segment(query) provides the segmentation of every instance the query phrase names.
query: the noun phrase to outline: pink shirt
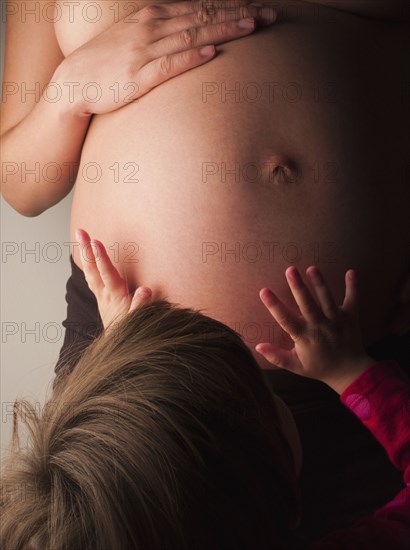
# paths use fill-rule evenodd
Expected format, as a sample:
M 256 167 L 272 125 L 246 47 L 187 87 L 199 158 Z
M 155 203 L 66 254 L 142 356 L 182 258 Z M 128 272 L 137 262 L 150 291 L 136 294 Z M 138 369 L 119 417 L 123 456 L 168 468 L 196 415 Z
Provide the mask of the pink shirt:
M 349 528 L 333 532 L 310 546 L 311 550 L 410 550 L 410 380 L 395 361 L 384 361 L 373 364 L 363 373 L 341 394 L 340 399 L 360 420 L 372 433 L 385 449 L 391 461 L 404 475 L 404 487 L 394 499 L 378 510 L 372 516 L 360 520 Z

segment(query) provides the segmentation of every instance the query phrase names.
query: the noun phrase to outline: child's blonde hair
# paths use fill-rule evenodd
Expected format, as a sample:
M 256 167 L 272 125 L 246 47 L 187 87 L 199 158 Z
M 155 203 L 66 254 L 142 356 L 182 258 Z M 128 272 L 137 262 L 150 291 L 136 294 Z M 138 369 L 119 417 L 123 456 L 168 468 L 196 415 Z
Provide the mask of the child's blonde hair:
M 297 517 L 296 477 L 292 454 L 281 430 L 272 394 L 252 354 L 235 331 L 197 311 L 179 308 L 162 300 L 144 305 L 99 338 L 88 348 L 72 373 L 58 383 L 50 399 L 39 415 L 27 401 L 15 405 L 13 442 L 1 483 L 1 547 L 5 550 L 25 550 L 32 539 L 40 550 L 260 550 L 278 548 Z M 27 448 L 19 450 L 17 424 L 23 415 L 30 443 Z

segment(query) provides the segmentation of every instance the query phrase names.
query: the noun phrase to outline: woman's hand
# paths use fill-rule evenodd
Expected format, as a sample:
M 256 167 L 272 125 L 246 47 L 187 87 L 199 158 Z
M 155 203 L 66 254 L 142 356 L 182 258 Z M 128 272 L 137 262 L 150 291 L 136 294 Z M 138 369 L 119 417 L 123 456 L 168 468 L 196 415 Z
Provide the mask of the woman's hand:
M 101 318 L 105 329 L 138 307 L 150 301 L 152 296 L 151 288 L 145 287 L 138 287 L 132 297 L 129 293 L 126 281 L 121 277 L 118 271 L 112 263 L 103 244 L 96 240 L 90 240 L 88 233 L 79 228 L 76 232 L 76 237 L 80 247 L 80 253 L 84 274 L 89 287 L 96 297 Z
M 291 267 L 286 270 L 286 277 L 290 288 L 301 313 L 300 317 L 294 314 L 267 288 L 261 289 L 260 298 L 281 327 L 289 334 L 295 344 L 293 349 L 285 350 L 268 343 L 259 343 L 255 349 L 270 362 L 293 373 L 323 381 L 340 394 L 363 372 L 375 361 L 367 354 L 362 342 L 358 318 L 358 289 L 356 272 L 349 270 L 345 274 L 346 290 L 343 305 L 338 307 L 319 269 L 311 265 L 306 271 L 317 298 L 317 303 L 295 267 Z
M 67 56 L 57 69 L 52 81 L 59 83 L 67 96 L 70 92 L 73 97 L 64 97 L 72 114 L 86 116 L 111 112 L 141 97 L 153 88 L 175 76 L 211 60 L 215 54 L 214 44 L 226 42 L 252 33 L 255 28 L 255 22 L 265 25 L 273 24 L 277 16 L 274 9 L 248 5 L 249 0 L 199 0 L 147 6 L 118 21 Z

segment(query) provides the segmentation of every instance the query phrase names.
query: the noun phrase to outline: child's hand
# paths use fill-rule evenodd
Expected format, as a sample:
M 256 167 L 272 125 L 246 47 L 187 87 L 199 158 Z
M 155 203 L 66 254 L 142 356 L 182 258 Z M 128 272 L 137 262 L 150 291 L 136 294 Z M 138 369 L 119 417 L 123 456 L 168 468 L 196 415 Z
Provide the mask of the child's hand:
M 89 287 L 96 297 L 101 318 L 105 329 L 114 322 L 119 320 L 138 307 L 150 301 L 152 294 L 151 289 L 144 287 L 138 287 L 133 296 L 130 295 L 128 289 L 126 281 L 122 278 L 110 259 L 103 244 L 95 239 L 91 241 L 89 236 L 84 230 L 78 229 L 75 234 L 80 246 L 80 253 L 84 274 Z
M 289 310 L 269 289 L 265 288 L 260 291 L 260 298 L 281 327 L 287 332 L 295 343 L 294 348 L 286 351 L 269 343 L 259 343 L 255 349 L 270 362 L 279 367 L 301 375 L 323 381 L 340 394 L 363 372 L 375 361 L 367 354 L 362 343 L 358 319 L 358 289 L 356 272 L 349 270 L 345 274 L 346 290 L 343 306 L 338 307 L 318 268 L 311 266 L 306 271 L 319 302 L 319 306 L 294 266 L 286 269 L 286 277 L 290 288 L 302 315 L 298 316 Z

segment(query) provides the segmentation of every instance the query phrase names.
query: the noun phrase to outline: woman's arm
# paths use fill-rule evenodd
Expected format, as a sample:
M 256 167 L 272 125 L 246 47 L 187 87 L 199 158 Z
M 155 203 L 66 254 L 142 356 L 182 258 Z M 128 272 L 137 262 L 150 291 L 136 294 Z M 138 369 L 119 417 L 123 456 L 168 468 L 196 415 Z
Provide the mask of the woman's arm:
M 36 15 L 28 15 L 23 19 L 22 0 L 18 2 L 7 0 L 6 47 L 1 109 L 2 193 L 4 198 L 20 213 L 27 216 L 35 216 L 56 203 L 68 194 L 74 182 L 82 145 L 89 122 L 89 118 L 80 118 L 70 113 L 70 106 L 61 101 L 54 103 L 42 101 L 41 92 L 53 78 L 55 71 L 64 58 L 56 39 L 53 23 L 49 20 L 44 19 L 44 4 L 50 4 L 49 0 L 25 0 L 25 12 L 32 10 Z
M 92 114 L 101 114 L 113 111 L 136 99 L 167 80 L 212 59 L 216 50 L 211 47 L 205 55 L 201 51 L 202 46 L 217 44 L 250 34 L 255 29 L 255 20 L 263 24 L 272 24 L 276 17 L 274 10 L 264 11 L 256 7 L 248 7 L 248 0 L 237 0 L 235 9 L 224 7 L 224 1 L 216 0 L 213 13 L 209 13 L 197 2 L 178 2 L 157 6 L 149 6 L 116 22 L 65 58 L 58 45 L 50 13 L 54 5 L 49 0 L 7 1 L 6 52 L 1 115 L 2 159 L 2 193 L 6 201 L 22 215 L 35 216 L 57 203 L 69 193 L 76 178 L 82 147 Z M 82 92 L 88 83 L 101 83 L 102 97 L 96 102 L 87 102 Z M 123 93 L 117 99 L 109 86 L 115 82 Z M 238 23 L 245 17 L 250 18 L 248 28 Z

